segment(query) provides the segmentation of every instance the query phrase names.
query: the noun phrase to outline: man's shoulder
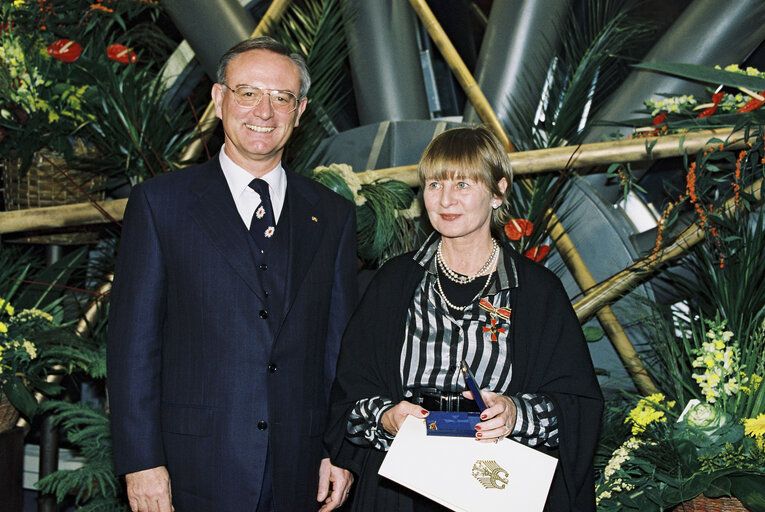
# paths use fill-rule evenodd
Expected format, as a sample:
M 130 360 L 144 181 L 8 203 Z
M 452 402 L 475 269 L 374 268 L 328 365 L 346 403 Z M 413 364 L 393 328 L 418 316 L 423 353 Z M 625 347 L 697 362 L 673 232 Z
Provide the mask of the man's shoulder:
M 178 169 L 157 175 L 135 186 L 146 191 L 158 191 L 170 188 L 176 188 L 190 185 L 196 182 L 202 177 L 206 176 L 220 167 L 216 156 L 206 162 Z

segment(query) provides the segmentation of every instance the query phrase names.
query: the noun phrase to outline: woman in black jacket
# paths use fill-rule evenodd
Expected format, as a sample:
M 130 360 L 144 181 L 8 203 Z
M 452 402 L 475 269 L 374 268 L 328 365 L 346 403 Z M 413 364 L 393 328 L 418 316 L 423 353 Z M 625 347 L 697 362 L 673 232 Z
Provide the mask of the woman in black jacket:
M 418 164 L 425 208 L 435 231 L 418 251 L 391 259 L 374 276 L 344 335 L 331 402 L 326 444 L 334 463 L 352 470 L 358 475 L 352 510 L 402 511 L 441 510 L 440 506 L 376 474 L 393 438 L 407 415 L 424 418 L 430 410 L 477 410 L 458 368 L 463 359 L 474 373 L 486 406 L 475 434 L 478 441 L 492 442 L 505 436 L 560 459 L 545 510 L 594 510 L 592 463 L 602 409 L 602 397 L 579 323 L 558 278 L 539 264 L 521 256 L 491 233 L 500 233 L 509 216 L 507 197 L 512 179 L 509 161 L 499 141 L 484 127 L 447 130 L 432 141 Z

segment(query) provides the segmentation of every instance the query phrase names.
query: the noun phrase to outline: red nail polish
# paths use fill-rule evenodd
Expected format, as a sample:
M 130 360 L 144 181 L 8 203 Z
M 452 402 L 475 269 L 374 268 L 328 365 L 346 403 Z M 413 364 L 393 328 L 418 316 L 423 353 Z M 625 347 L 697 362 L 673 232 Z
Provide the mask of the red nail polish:
M 421 409 L 421 414 L 426 415 L 429 413 L 427 410 L 423 409 Z
M 483 420 L 484 420 L 488 417 L 484 414 L 479 417 Z
M 475 428 L 477 430 L 481 430 L 481 426 L 480 425 L 476 425 Z
M 476 432 L 476 437 L 478 438 L 482 437 L 482 433 L 478 432 L 477 434 Z

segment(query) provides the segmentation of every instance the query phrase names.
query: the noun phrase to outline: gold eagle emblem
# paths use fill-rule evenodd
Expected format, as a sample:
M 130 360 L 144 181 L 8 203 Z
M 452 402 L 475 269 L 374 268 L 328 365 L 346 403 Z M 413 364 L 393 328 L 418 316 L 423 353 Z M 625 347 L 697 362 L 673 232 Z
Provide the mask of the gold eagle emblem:
M 509 473 L 493 460 L 477 460 L 472 469 L 472 475 L 485 489 L 504 489 L 509 481 Z

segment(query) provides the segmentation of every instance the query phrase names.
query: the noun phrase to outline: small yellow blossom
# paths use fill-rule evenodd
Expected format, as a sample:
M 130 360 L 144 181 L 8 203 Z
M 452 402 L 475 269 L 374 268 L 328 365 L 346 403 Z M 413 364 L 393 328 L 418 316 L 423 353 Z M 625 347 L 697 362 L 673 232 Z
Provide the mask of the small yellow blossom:
M 750 437 L 757 438 L 765 436 L 765 414 L 761 414 L 755 418 L 745 419 L 743 422 L 745 429 L 745 434 Z
M 28 340 L 24 340 L 23 344 L 22 345 L 25 350 L 31 359 L 35 359 L 37 356 L 37 351 L 35 346 L 32 342 Z
M 15 314 L 15 310 L 13 306 L 11 305 L 9 301 L 1 297 L 0 298 L 0 315 L 4 312 L 8 314 L 9 316 L 13 316 Z
M 643 398 L 638 403 L 625 419 L 625 423 L 631 423 L 633 436 L 644 432 L 647 426 L 654 422 L 666 422 L 665 411 L 655 409 L 655 405 L 660 405 L 665 398 L 664 394 L 656 393 Z M 670 401 L 665 404 L 666 408 L 674 407 L 675 401 Z
M 4 333 L 8 332 L 8 329 L 5 323 L 1 322 L 0 323 L 0 333 Z

